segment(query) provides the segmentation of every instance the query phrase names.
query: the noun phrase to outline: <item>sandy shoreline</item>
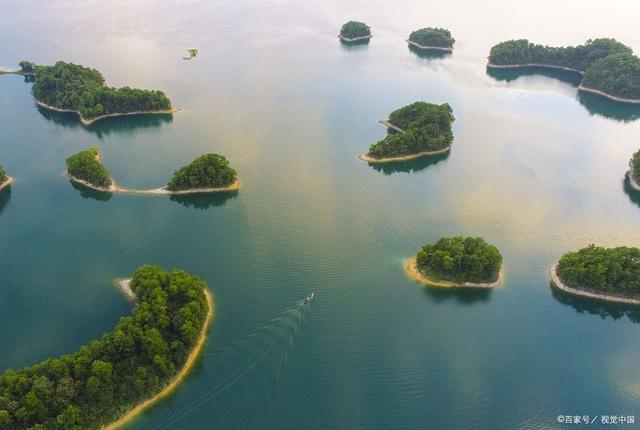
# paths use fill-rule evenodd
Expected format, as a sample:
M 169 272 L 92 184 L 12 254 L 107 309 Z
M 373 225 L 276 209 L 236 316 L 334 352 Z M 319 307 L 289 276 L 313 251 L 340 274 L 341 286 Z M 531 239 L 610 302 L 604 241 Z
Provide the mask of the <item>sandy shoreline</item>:
M 531 63 L 525 64 L 517 64 L 499 65 L 488 62 L 487 67 L 491 68 L 500 69 L 515 69 L 519 68 L 532 67 L 547 68 L 568 71 L 575 72 L 584 75 L 584 72 L 577 69 L 562 66 L 558 66 L 546 64 Z
M 497 280 L 490 283 L 476 283 L 466 282 L 459 284 L 453 282 L 441 280 L 433 280 L 427 277 L 417 269 L 415 256 L 404 261 L 404 266 L 406 274 L 411 278 L 419 282 L 428 286 L 451 288 L 473 288 L 488 289 L 501 287 L 504 283 L 504 264 L 501 268 Z
M 136 297 L 130 286 L 132 280 L 133 279 L 130 278 L 126 279 L 117 279 L 115 282 L 116 285 L 127 298 L 133 301 L 136 301 Z
M 149 399 L 144 401 L 136 406 L 116 421 L 104 427 L 103 430 L 115 430 L 123 427 L 151 406 L 170 395 L 184 380 L 188 376 L 194 365 L 199 357 L 206 340 L 206 336 L 210 324 L 214 314 L 214 307 L 212 295 L 207 289 L 203 289 L 206 297 L 208 305 L 208 313 L 198 338 L 182 368 L 170 383 L 163 388 L 159 393 Z
M 129 189 L 119 187 L 113 179 L 111 184 L 108 188 L 96 186 L 85 181 L 70 175 L 65 171 L 64 173 L 67 178 L 74 182 L 96 191 L 114 193 L 144 195 L 178 195 L 203 194 L 225 192 L 235 191 L 239 189 L 241 184 L 239 180 L 225 187 L 209 188 L 200 188 L 184 190 L 169 190 L 165 187 L 163 187 L 152 189 Z
M 419 153 L 402 156 L 393 157 L 377 158 L 369 156 L 368 153 L 362 154 L 357 157 L 361 160 L 370 163 L 380 163 L 378 164 L 395 162 L 408 161 L 423 157 L 426 157 L 440 155 L 450 151 L 452 144 L 442 149 L 434 151 L 424 151 Z
M 134 115 L 157 114 L 172 114 L 177 112 L 180 110 L 178 108 L 172 107 L 166 110 L 144 111 L 138 111 L 122 113 L 112 113 L 98 116 L 94 118 L 88 119 L 84 118 L 78 111 L 70 109 L 59 108 L 52 106 L 33 98 L 33 100 L 37 105 L 46 109 L 58 112 L 74 113 L 78 115 L 82 124 L 88 126 L 95 122 L 105 118 L 114 117 Z
M 435 50 L 442 51 L 451 52 L 453 51 L 453 47 L 445 47 L 422 45 L 409 39 L 406 39 L 406 42 L 411 45 L 423 50 Z
M 606 93 L 602 91 L 590 88 L 580 84 L 577 90 L 591 93 L 600 95 L 614 101 L 619 102 L 631 104 L 640 104 L 640 99 L 631 99 L 614 96 Z
M 7 179 L 1 184 L 0 185 L 0 191 L 9 186 L 15 182 L 15 180 L 13 177 L 9 176 L 7 176 Z
M 340 34 L 339 33 L 338 38 L 341 40 L 347 42 L 353 42 L 357 41 L 368 40 L 372 38 L 372 35 L 362 36 L 357 37 L 353 38 L 349 38 Z
M 574 295 L 612 302 L 636 305 L 640 305 L 640 299 L 636 299 L 628 298 L 601 293 L 595 293 L 570 287 L 564 284 L 557 273 L 558 261 L 549 267 L 549 273 L 552 285 L 557 288 L 563 291 Z

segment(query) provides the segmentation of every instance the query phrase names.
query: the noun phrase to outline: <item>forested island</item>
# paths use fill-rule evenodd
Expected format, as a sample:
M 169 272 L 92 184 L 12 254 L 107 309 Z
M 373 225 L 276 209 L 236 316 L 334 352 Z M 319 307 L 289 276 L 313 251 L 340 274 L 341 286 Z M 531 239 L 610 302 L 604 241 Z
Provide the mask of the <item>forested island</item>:
M 413 31 L 407 40 L 409 44 L 420 49 L 429 50 L 437 50 L 452 51 L 455 40 L 452 36 L 449 30 L 441 28 L 435 28 L 429 27 Z
M 213 153 L 202 155 L 188 165 L 176 171 L 167 186 L 153 189 L 130 189 L 120 187 L 113 179 L 100 161 L 101 153 L 97 148 L 89 148 L 66 159 L 67 168 L 66 175 L 74 182 L 101 192 L 136 194 L 170 195 L 208 193 L 235 191 L 240 187 L 236 171 L 230 167 L 228 160 L 224 156 Z
M 198 277 L 176 270 L 170 272 L 156 266 L 141 266 L 134 275 L 130 285 L 138 304 L 133 310 L 131 316 L 121 318 L 114 330 L 74 352 L 57 358 L 51 358 L 33 366 L 17 370 L 7 370 L 0 378 L 0 428 L 10 430 L 26 429 L 39 430 L 73 430 L 100 429 L 117 420 L 120 426 L 154 402 L 170 393 L 185 377 L 200 353 L 213 312 L 213 302 L 205 282 Z
M 570 252 L 563 255 L 557 263 L 551 266 L 550 273 L 552 284 L 559 289 L 569 293 L 604 300 L 632 304 L 640 304 L 640 249 L 633 247 L 604 248 L 592 244 L 576 252 Z
M 70 63 L 60 61 L 51 66 L 34 65 L 28 62 L 20 62 L 22 70 L 33 70 L 35 81 L 32 88 L 34 100 L 38 105 L 44 108 L 62 112 L 74 112 L 78 114 L 82 123 L 88 125 L 102 118 L 125 115 L 143 114 L 172 113 L 176 111 L 168 97 L 161 91 L 145 90 L 126 87 L 116 88 L 106 86 L 104 77 L 97 70 Z
M 488 59 L 490 68 L 545 67 L 574 71 L 583 75 L 579 90 L 595 93 L 616 101 L 631 103 L 640 103 L 640 59 L 632 53 L 631 48 L 611 38 L 590 39 L 583 45 L 564 47 L 553 47 L 531 43 L 525 39 L 506 41 L 492 47 Z
M 378 121 L 387 126 L 388 134 L 384 139 L 370 146 L 369 151 L 358 158 L 371 163 L 379 163 L 412 160 L 416 158 L 441 154 L 450 150 L 453 139 L 453 133 L 451 129 L 451 125 L 455 119 L 450 105 L 446 103 L 438 105 L 425 102 L 416 102 L 394 111 L 389 115 L 389 119 Z
M 5 171 L 1 165 L 0 168 L 0 190 L 1 190 L 9 186 L 13 182 L 13 178 L 7 175 Z
M 343 25 L 338 36 L 341 41 L 348 42 L 368 41 L 372 37 L 371 33 L 370 28 L 367 24 L 363 22 L 353 21 L 349 21 Z
M 640 150 L 635 152 L 632 157 L 629 163 L 630 169 L 627 173 L 627 176 L 629 180 L 631 187 L 637 191 L 640 191 L 640 183 L 638 179 L 640 178 Z
M 497 248 L 480 237 L 466 237 L 457 236 L 440 238 L 435 244 L 427 244 L 419 251 L 415 257 L 405 262 L 405 269 L 411 277 L 427 285 L 442 287 L 496 288 L 502 285 L 504 276 L 502 265 L 502 256 Z

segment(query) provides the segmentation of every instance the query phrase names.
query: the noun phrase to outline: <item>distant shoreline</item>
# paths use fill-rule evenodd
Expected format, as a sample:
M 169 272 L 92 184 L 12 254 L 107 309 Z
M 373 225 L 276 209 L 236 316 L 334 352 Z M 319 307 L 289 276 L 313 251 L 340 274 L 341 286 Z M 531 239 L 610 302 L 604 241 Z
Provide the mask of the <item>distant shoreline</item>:
M 364 40 L 368 40 L 372 38 L 372 35 L 363 36 L 359 36 L 354 38 L 349 38 L 340 34 L 339 33 L 338 38 L 341 40 L 347 42 L 352 42 Z
M 534 63 L 522 64 L 512 64 L 502 65 L 494 64 L 489 62 L 486 66 L 490 68 L 501 69 L 513 69 L 530 67 L 547 68 L 568 71 L 574 72 L 579 74 L 584 75 L 584 72 L 577 69 L 562 66 L 558 66 L 547 64 Z
M 9 176 L 7 176 L 7 179 L 1 184 L 0 185 L 0 191 L 8 187 L 15 182 L 15 179 L 13 177 Z
M 206 297 L 208 308 L 206 319 L 203 325 L 198 338 L 182 368 L 175 376 L 159 393 L 137 405 L 117 420 L 103 427 L 102 430 L 115 430 L 121 428 L 133 420 L 154 404 L 172 394 L 191 372 L 201 353 L 206 340 L 206 336 L 210 324 L 214 314 L 214 307 L 212 295 L 206 287 L 203 291 Z M 131 281 L 131 279 L 126 279 L 119 282 Z
M 33 99 L 34 103 L 43 108 L 57 112 L 74 113 L 78 115 L 80 120 L 83 125 L 88 126 L 95 122 L 105 118 L 114 117 L 134 115 L 157 114 L 172 114 L 178 112 L 179 108 L 172 107 L 166 110 L 139 111 L 120 113 L 113 113 L 101 115 L 90 119 L 87 119 L 82 116 L 79 111 L 71 109 L 60 108 L 53 106 L 47 104 L 34 98 Z
M 501 268 L 496 281 L 484 283 L 470 283 L 472 282 L 456 283 L 451 281 L 430 279 L 418 270 L 415 257 L 405 260 L 404 265 L 405 271 L 409 277 L 419 282 L 428 286 L 448 288 L 468 288 L 491 289 L 501 287 L 504 283 L 504 264 Z
M 454 46 L 448 47 L 442 47 L 436 46 L 422 45 L 409 39 L 405 39 L 407 43 L 416 47 L 423 50 L 437 50 L 441 51 L 452 52 L 454 48 L 452 47 Z
M 634 104 L 640 104 L 640 99 L 632 99 L 619 97 L 611 95 L 602 91 L 587 87 L 581 84 L 578 86 L 578 90 L 591 93 L 600 95 L 614 101 L 623 103 Z
M 410 154 L 403 156 L 389 157 L 377 158 L 370 156 L 369 153 L 362 154 L 358 156 L 360 160 L 375 164 L 376 163 L 380 164 L 387 163 L 413 160 L 418 158 L 434 156 L 442 154 L 451 151 L 452 143 L 446 147 L 439 150 L 431 151 L 425 151 L 418 153 Z
M 640 299 L 629 298 L 608 294 L 592 292 L 571 287 L 564 284 L 557 273 L 558 261 L 549 267 L 549 273 L 552 285 L 561 290 L 570 294 L 604 301 L 636 305 L 640 305 Z

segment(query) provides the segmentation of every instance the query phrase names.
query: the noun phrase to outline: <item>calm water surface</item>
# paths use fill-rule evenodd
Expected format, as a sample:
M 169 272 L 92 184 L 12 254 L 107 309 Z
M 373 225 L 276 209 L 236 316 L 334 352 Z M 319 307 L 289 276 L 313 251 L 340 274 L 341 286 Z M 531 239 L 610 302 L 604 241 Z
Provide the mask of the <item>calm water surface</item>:
M 10 67 L 25 58 L 44 65 L 61 59 L 99 68 L 110 84 L 163 89 L 183 111 L 173 116 L 107 120 L 85 129 L 74 116 L 39 111 L 30 100 L 30 85 L 17 76 L 0 76 L 0 162 L 18 181 L 0 200 L 0 369 L 17 368 L 74 350 L 112 328 L 132 307 L 111 283 L 145 263 L 182 268 L 206 279 L 216 297 L 216 314 L 202 361 L 177 393 L 136 420 L 130 429 L 284 428 L 555 428 L 557 415 L 640 414 L 640 318 L 637 311 L 553 295 L 545 270 L 560 254 L 590 244 L 640 246 L 640 197 L 626 191 L 623 177 L 630 155 L 640 147 L 640 109 L 616 105 L 595 97 L 577 95 L 575 76 L 561 74 L 487 73 L 484 63 L 491 45 L 518 36 L 549 44 L 578 44 L 592 37 L 613 36 L 640 52 L 637 2 L 515 2 L 351 1 L 155 1 L 121 2 L 4 0 L 0 13 L 0 64 Z M 237 195 L 178 199 L 156 196 L 97 195 L 74 187 L 62 176 L 65 157 L 89 146 L 99 146 L 114 177 L 128 187 L 152 187 L 164 184 L 175 169 L 207 151 L 224 153 L 238 170 L 244 186 Z M 405 276 L 401 263 L 423 244 L 451 234 L 484 236 L 503 251 L 507 276 L 503 289 L 485 293 L 432 290 L 420 287 Z M 373 168 L 356 158 L 386 132 L 375 120 L 412 101 L 450 102 L 456 116 L 453 152 L 440 159 Z M 427 57 L 411 52 L 403 41 L 411 30 L 425 26 L 447 26 L 457 40 L 454 55 Z M 366 20 L 375 34 L 369 46 L 344 47 L 335 38 L 339 25 L 351 18 Z M 318 298 L 304 312 L 295 304 L 312 290 Z M 180 60 L 192 46 L 201 52 L 193 61 Z

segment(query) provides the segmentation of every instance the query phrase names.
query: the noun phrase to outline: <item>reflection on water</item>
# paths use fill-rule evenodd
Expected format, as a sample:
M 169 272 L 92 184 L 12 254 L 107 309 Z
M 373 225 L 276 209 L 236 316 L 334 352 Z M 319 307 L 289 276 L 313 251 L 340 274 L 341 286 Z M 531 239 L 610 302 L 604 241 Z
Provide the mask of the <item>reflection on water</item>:
M 556 288 L 551 282 L 550 287 L 554 298 L 561 303 L 573 307 L 579 313 L 583 313 L 597 315 L 604 319 L 610 318 L 617 320 L 623 317 L 627 317 L 631 321 L 635 323 L 640 323 L 640 306 L 627 305 L 623 304 L 606 302 L 605 301 L 572 295 Z
M 527 67 L 508 69 L 486 67 L 486 70 L 488 75 L 499 81 L 511 82 L 525 76 L 540 75 L 556 79 L 576 87 L 580 84 L 582 77 L 579 73 L 563 70 L 538 67 Z
M 432 50 L 426 50 L 418 48 L 410 44 L 407 44 L 409 50 L 418 56 L 422 58 L 429 59 L 441 59 L 452 55 L 452 51 Z
M 455 288 L 425 287 L 423 289 L 425 293 L 433 303 L 440 303 L 453 300 L 458 303 L 468 305 L 480 302 L 489 303 L 493 289 L 485 288 L 467 288 L 463 287 Z
M 640 192 L 636 190 L 631 186 L 630 181 L 627 175 L 625 174 L 623 182 L 623 187 L 625 192 L 631 201 L 631 202 L 640 207 Z
M 341 46 L 346 50 L 362 50 L 367 48 L 369 44 L 370 40 L 371 39 L 367 39 L 350 42 L 345 41 L 341 39 L 339 39 Z
M 2 213 L 9 201 L 11 196 L 11 186 L 9 186 L 4 189 L 0 191 L 0 216 Z
M 109 201 L 112 197 L 114 193 L 99 191 L 93 189 L 77 183 L 73 181 L 69 180 L 69 181 L 73 188 L 79 191 L 81 196 L 84 198 L 92 199 L 98 201 L 102 201 L 104 202 Z
M 98 138 L 102 138 L 111 134 L 125 135 L 151 128 L 156 128 L 173 121 L 173 114 L 169 113 L 165 114 L 144 114 L 121 117 L 111 117 L 100 120 L 87 127 L 81 124 L 77 114 L 68 112 L 62 112 L 52 111 L 36 105 L 37 110 L 43 117 L 57 125 L 67 128 L 81 128 L 91 133 L 94 133 Z
M 431 157 L 424 157 L 413 160 L 394 163 L 367 163 L 376 170 L 386 175 L 391 175 L 395 173 L 408 173 L 421 171 L 432 165 L 434 165 L 448 158 L 451 151 L 446 153 Z
M 170 195 L 170 200 L 178 203 L 186 207 L 193 207 L 197 209 L 205 210 L 211 207 L 223 206 L 227 201 L 236 197 L 239 193 L 237 190 L 228 192 L 220 193 L 199 194 L 183 195 Z

